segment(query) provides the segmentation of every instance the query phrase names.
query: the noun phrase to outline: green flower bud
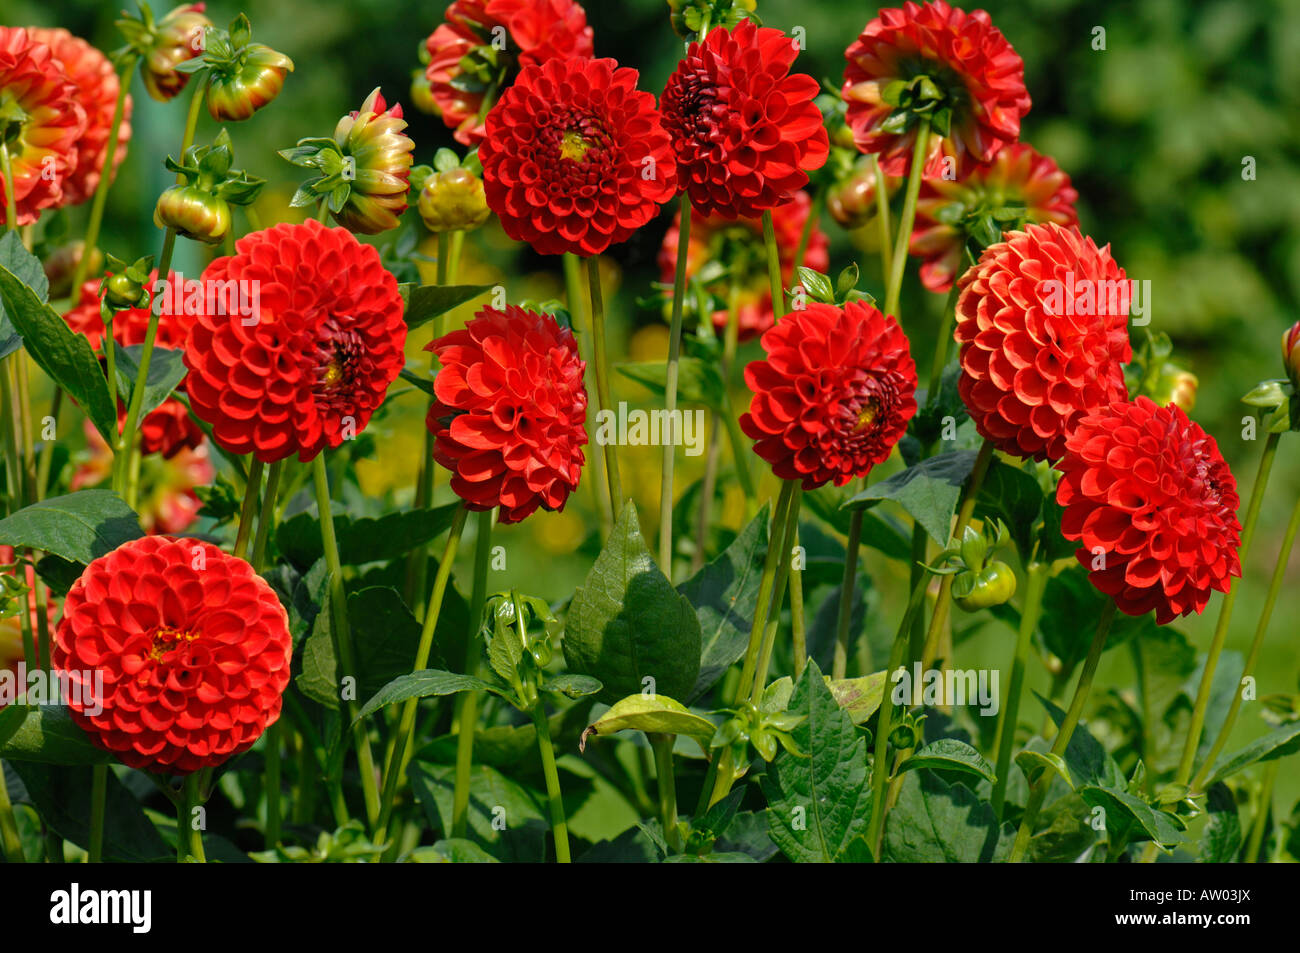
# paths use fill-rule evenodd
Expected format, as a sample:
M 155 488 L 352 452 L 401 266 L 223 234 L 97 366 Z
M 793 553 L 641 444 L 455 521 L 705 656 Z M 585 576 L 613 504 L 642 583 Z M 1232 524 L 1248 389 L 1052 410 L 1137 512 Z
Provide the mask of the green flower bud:
M 482 225 L 490 216 L 482 180 L 467 169 L 458 167 L 430 176 L 420 194 L 417 206 L 422 219 L 430 230 L 436 232 L 473 229 Z

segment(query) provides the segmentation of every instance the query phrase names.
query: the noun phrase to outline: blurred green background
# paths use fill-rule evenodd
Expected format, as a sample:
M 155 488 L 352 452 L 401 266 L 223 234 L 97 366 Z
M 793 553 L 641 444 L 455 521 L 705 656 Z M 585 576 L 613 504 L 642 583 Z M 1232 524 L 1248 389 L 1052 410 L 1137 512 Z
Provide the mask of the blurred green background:
M 1280 376 L 1279 336 L 1300 314 L 1300 6 L 1292 0 L 1137 0 L 1099 5 L 1089 0 L 992 0 L 984 5 L 1023 58 L 1034 106 L 1023 125 L 1023 138 L 1055 159 L 1075 179 L 1082 230 L 1111 247 L 1131 278 L 1150 279 L 1153 293 L 1152 329 L 1173 337 L 1176 358 L 1200 377 L 1195 418 L 1215 437 L 1237 476 L 1244 504 L 1262 444 L 1243 440 L 1241 395 L 1262 379 Z M 207 7 L 218 24 L 244 9 L 253 21 L 255 38 L 289 54 L 297 65 L 278 102 L 232 129 L 238 164 L 272 182 L 258 206 L 263 220 L 302 218 L 286 204 L 296 184 L 295 170 L 274 154 L 305 136 L 324 136 L 376 86 L 406 106 L 418 161 L 430 162 L 437 147 L 455 145 L 441 121 L 409 108 L 409 84 L 418 45 L 440 21 L 444 4 L 369 0 L 282 0 L 237 4 L 221 1 Z M 151 221 L 153 199 L 170 182 L 161 160 L 180 140 L 185 98 L 164 106 L 147 98 L 137 77 L 131 151 L 111 199 L 102 247 L 124 258 L 157 251 L 159 236 Z M 500 533 L 509 561 L 492 586 L 519 585 L 555 601 L 564 600 L 590 564 L 597 519 L 585 488 L 563 514 L 542 514 Z M 603 0 L 587 4 L 598 54 L 641 69 L 642 87 L 658 93 L 682 52 L 662 0 Z M 665 353 L 665 331 L 658 307 L 637 304 L 658 277 L 655 259 L 668 215 L 610 254 L 613 353 L 647 361 Z M 808 47 L 797 67 L 839 85 L 845 48 L 877 8 L 848 0 L 760 0 L 759 13 L 768 26 L 805 28 Z M 1229 650 L 1246 650 L 1292 502 L 1300 488 L 1300 437 L 1283 439 L 1229 639 Z M 421 442 L 422 399 L 408 391 L 374 424 L 375 458 L 358 469 L 372 507 L 408 499 Z M 512 299 L 563 297 L 558 262 L 514 249 L 493 224 L 467 242 L 461 280 L 506 284 Z M 112 24 L 118 5 L 100 2 L 5 0 L 3 22 L 64 26 L 107 50 L 119 45 Z M 1260 694 L 1297 692 L 1300 565 L 1292 565 L 1259 670 Z M 871 554 L 865 566 L 876 584 L 864 625 L 868 633 L 892 631 L 902 569 Z M 925 367 L 942 301 L 909 279 L 902 306 L 904 324 Z M 649 534 L 658 503 L 658 450 L 625 448 L 625 467 Z M 995 622 L 964 646 L 962 665 L 1005 666 L 1012 648 L 1011 632 Z M 854 249 L 827 216 L 824 226 L 833 238 L 832 272 L 859 258 L 865 287 L 882 296 L 877 262 Z M 1103 661 L 1102 684 L 1131 686 L 1128 652 L 1113 652 Z M 1217 598 L 1204 617 L 1178 623 L 1203 650 L 1219 611 Z M 1278 781 L 1282 811 L 1300 795 L 1300 769 L 1292 757 Z M 1245 706 L 1231 750 L 1263 731 L 1255 705 Z M 725 478 L 722 517 L 733 530 L 744 515 L 738 492 Z M 204 263 L 199 247 L 183 241 L 177 263 L 195 275 Z M 679 458 L 679 494 L 699 478 L 700 458 Z M 649 402 L 647 391 L 616 376 L 616 398 Z M 1241 177 L 1245 157 L 1255 159 L 1254 181 Z M 1105 50 L 1093 49 L 1097 26 L 1105 29 Z M 1031 687 L 1044 688 L 1046 675 L 1036 666 Z M 199 142 L 215 132 L 204 114 Z M 413 359 L 427 334 L 410 345 Z

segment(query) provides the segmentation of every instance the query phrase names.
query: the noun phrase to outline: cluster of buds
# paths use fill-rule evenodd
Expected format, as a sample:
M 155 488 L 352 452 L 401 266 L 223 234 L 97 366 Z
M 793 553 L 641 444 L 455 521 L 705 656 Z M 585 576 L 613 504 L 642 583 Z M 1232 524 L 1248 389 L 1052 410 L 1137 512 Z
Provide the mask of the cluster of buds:
M 436 153 L 432 170 L 422 166 L 413 173 L 412 186 L 418 188 L 418 211 L 427 228 L 434 233 L 475 229 L 485 223 L 490 215 L 481 174 L 482 170 L 476 151 L 470 152 L 462 162 L 452 150 L 443 148 Z
M 127 41 L 127 46 L 116 54 L 119 58 L 131 52 L 140 57 L 142 79 L 149 95 L 155 100 L 167 102 L 181 92 L 189 81 L 189 71 L 179 69 L 180 65 L 202 55 L 207 45 L 206 33 L 213 25 L 204 13 L 205 3 L 187 4 L 174 8 L 160 20 L 155 19 L 147 3 L 140 2 L 140 16 L 135 17 L 124 12 L 116 25 Z
M 101 303 L 101 312 L 107 325 L 111 325 L 112 317 L 116 312 L 148 307 L 150 299 L 149 283 L 153 267 L 153 256 L 146 256 L 129 264 L 109 254 L 107 271 L 100 287 Z
M 293 207 L 309 206 L 322 201 L 339 224 L 356 233 L 375 234 L 397 227 L 399 215 L 407 208 L 414 143 L 404 132 L 407 125 L 399 103 L 389 107 L 377 87 L 365 100 L 360 109 L 342 118 L 336 126 L 333 138 L 304 138 L 295 147 L 280 151 L 281 156 L 296 166 L 315 170 L 318 174 L 301 185 L 290 202 Z
M 713 27 L 729 28 L 754 14 L 757 5 L 756 0 L 667 0 L 670 11 L 670 22 L 675 32 L 680 36 L 689 39 L 697 38 Z
M 174 228 L 180 236 L 215 245 L 224 240 L 231 227 L 230 205 L 250 205 L 264 184 L 264 180 L 250 176 L 242 170 L 231 171 L 233 156 L 228 133 L 223 129 L 211 146 L 191 146 L 180 164 L 168 156 L 166 167 L 180 176 L 183 181 L 163 192 L 155 206 L 154 221 L 159 228 Z
M 1008 542 L 1008 532 L 999 520 L 980 529 L 967 525 L 958 548 L 947 550 L 941 554 L 935 567 L 929 568 L 932 573 L 954 575 L 952 594 L 954 602 L 967 613 L 1007 603 L 1015 595 L 1017 585 L 1015 573 L 1004 561 L 990 558 L 993 553 Z

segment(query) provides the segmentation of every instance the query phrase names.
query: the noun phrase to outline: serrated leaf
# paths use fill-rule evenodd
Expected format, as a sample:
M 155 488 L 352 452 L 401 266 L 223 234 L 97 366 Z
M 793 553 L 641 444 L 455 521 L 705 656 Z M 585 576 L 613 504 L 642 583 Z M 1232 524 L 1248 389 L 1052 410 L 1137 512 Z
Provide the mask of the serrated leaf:
M 597 678 L 606 686 L 599 699 L 610 704 L 646 689 L 646 678 L 652 679 L 654 694 L 685 698 L 697 680 L 701 654 L 701 626 L 691 603 L 673 588 L 652 559 L 639 528 L 634 504 L 630 500 L 624 507 L 611 534 L 583 584 L 575 592 L 567 617 L 563 651 L 570 670 Z
M 881 859 L 888 862 L 921 863 L 972 863 L 1004 860 L 1012 845 L 1016 831 L 1009 825 L 1001 829 L 991 805 L 962 784 L 949 784 L 934 772 L 922 772 L 905 776 L 899 800 L 886 819 Z
M 951 522 L 961 490 L 973 467 L 976 456 L 975 451 L 956 450 L 939 454 L 869 486 L 842 505 L 849 509 L 870 507 L 883 500 L 893 500 L 916 520 L 939 545 L 947 546 Z
M 791 733 L 799 750 L 810 754 L 799 758 L 783 750 L 769 766 L 761 781 L 768 804 L 767 816 L 770 835 L 786 856 L 795 862 L 832 862 L 843 853 L 851 842 L 867 834 L 871 799 L 865 741 L 848 714 L 840 708 L 815 662 L 809 662 L 790 700 L 790 711 L 805 718 Z

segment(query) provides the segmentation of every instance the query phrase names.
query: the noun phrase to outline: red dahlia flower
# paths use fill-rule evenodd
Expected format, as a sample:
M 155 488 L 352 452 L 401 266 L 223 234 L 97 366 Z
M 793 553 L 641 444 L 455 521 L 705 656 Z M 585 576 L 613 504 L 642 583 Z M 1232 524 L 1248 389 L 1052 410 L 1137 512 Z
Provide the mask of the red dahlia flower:
M 1284 368 L 1293 385 L 1300 388 L 1300 321 L 1285 330 L 1282 336 L 1282 355 Z
M 874 466 L 887 459 L 915 412 L 916 371 L 906 337 L 895 321 L 867 303 L 855 300 L 842 308 L 813 302 L 803 310 L 792 312 L 761 337 L 768 358 L 748 364 L 745 381 L 754 394 L 749 411 L 739 418 L 742 431 L 757 442 L 754 449 L 782 479 L 801 479 L 804 489 L 812 490 L 832 480 L 838 486 L 868 474 Z
M 937 133 L 930 140 L 924 174 L 941 176 L 948 156 L 959 163 L 967 153 L 980 162 L 990 161 L 999 149 L 1019 138 L 1020 120 L 1032 104 L 1023 79 L 1023 61 L 983 9 L 968 13 L 939 0 L 919 5 L 910 1 L 901 8 L 882 9 L 846 52 L 847 66 L 841 95 L 847 103 L 846 120 L 862 153 L 878 153 L 885 175 L 906 175 L 920 118 L 929 117 Z
M 623 241 L 657 215 L 660 206 L 676 193 L 677 178 L 670 142 L 651 94 L 636 89 L 637 70 L 618 67 L 613 59 L 566 59 L 526 68 L 487 116 L 487 136 L 479 151 L 489 208 L 497 214 L 508 237 L 528 243 L 541 254 L 573 253 L 592 257 Z
M 434 460 L 452 472 L 451 488 L 473 510 L 483 511 L 499 505 L 501 523 L 519 522 L 540 507 L 549 510 L 562 510 L 569 495 L 578 485 L 585 458 L 587 396 L 583 382 L 584 362 L 580 359 L 572 332 L 559 326 L 552 317 L 511 306 L 504 311 L 485 307 L 466 327 L 435 340 L 426 348 L 436 353 L 441 365 L 434 382 L 435 399 L 427 415 L 427 426 L 435 437 Z
M 738 325 L 740 341 L 748 340 L 773 325 L 773 313 L 761 219 L 730 220 L 717 216 L 693 216 L 687 258 L 687 276 L 694 277 L 710 262 L 727 262 L 730 267 L 727 274 L 709 285 L 710 290 L 723 301 L 728 300 L 730 283 L 735 282 L 738 289 Z M 811 208 L 811 200 L 806 192 L 800 190 L 789 202 L 772 210 L 774 229 L 780 254 L 783 285 L 792 285 L 798 245 Z M 674 281 L 680 234 L 680 216 L 679 212 L 666 234 L 658 256 L 662 282 L 669 283 Z M 829 266 L 829 238 L 814 222 L 803 264 L 816 271 L 825 271 Z M 711 315 L 719 335 L 724 331 L 728 316 L 726 307 Z
M 361 244 L 348 230 L 308 222 L 298 225 L 283 224 L 245 236 L 236 245 L 237 255 L 218 258 L 204 271 L 203 282 L 237 282 L 239 287 L 259 296 L 251 318 L 238 313 L 199 313 L 184 345 L 192 412 L 212 425 L 215 442 L 232 453 L 252 453 L 267 464 L 296 453 L 302 462 L 361 433 L 404 364 L 405 327 L 402 300 L 395 278 L 383 267 L 375 247 Z
M 86 114 L 78 87 L 47 44 L 38 41 L 24 28 L 0 26 L 0 133 L 7 145 L 14 182 L 10 184 L 0 172 L 0 222 L 4 222 L 11 187 L 20 226 L 35 222 L 42 210 L 66 203 L 65 184 L 77 169 L 79 141 L 86 131 Z
M 68 700 L 73 719 L 102 747 L 131 767 L 163 773 L 183 774 L 218 765 L 249 748 L 278 717 L 290 673 L 291 644 L 287 615 L 273 589 L 245 562 L 199 540 L 151 536 L 131 541 L 89 564 L 68 594 L 52 652 L 54 667 L 81 685 L 80 702 L 74 690 Z M 96 697 L 91 675 L 103 675 L 103 697 Z
M 1212 590 L 1228 592 L 1232 577 L 1242 574 L 1238 552 L 1241 527 L 1236 515 L 1239 502 L 1235 480 L 1214 441 L 1177 406 L 1161 407 L 1141 396 L 1133 403 L 1119 400 L 1082 419 L 1068 439 L 1066 456 L 1057 465 L 1062 474 L 1056 496 L 1063 509 L 1061 534 L 1082 544 L 1076 555 L 1098 590 L 1113 597 L 1118 608 L 1129 615 L 1141 615 L 1155 608 L 1158 625 L 1205 608 Z
M 909 253 L 923 259 L 919 273 L 924 286 L 934 293 L 948 292 L 962 267 L 963 247 L 973 231 L 989 226 L 996 230 L 983 244 L 995 242 L 1001 233 L 1028 223 L 1052 222 L 1066 227 L 1078 223 L 1074 204 L 1079 196 L 1070 179 L 1053 160 L 1023 143 L 1013 143 L 1000 150 L 989 165 L 976 163 L 967 156 L 955 180 L 923 179 L 917 204 L 915 226 L 910 238 Z M 1019 210 L 1018 220 L 993 218 L 999 213 L 1005 216 Z
M 111 131 L 120 83 L 111 63 L 99 50 L 62 28 L 30 28 L 29 32 L 35 41 L 46 44 L 77 88 L 79 101 L 86 111 L 87 123 L 85 134 L 76 142 L 76 169 L 63 183 L 65 204 L 78 204 L 89 199 L 95 191 L 105 164 L 107 144 Z M 125 157 L 131 134 L 132 99 L 129 95 L 125 98 L 110 178 Z
M 829 154 L 829 142 L 820 111 L 814 103 L 821 89 L 813 77 L 788 72 L 798 53 L 795 44 L 779 30 L 757 27 L 745 19 L 731 30 L 714 29 L 703 42 L 693 43 L 666 86 L 661 103 L 665 126 L 673 137 L 680 183 L 696 209 L 705 216 L 754 218 L 786 202 L 809 182 L 807 172 L 822 168 Z
M 978 262 L 960 278 L 954 337 L 960 346 L 959 392 L 979 433 L 1008 455 L 1055 461 L 1065 453 L 1065 440 L 1079 418 L 1127 396 L 1122 367 L 1132 356 L 1127 330 L 1130 285 L 1106 246 L 1100 249 L 1074 227 L 1032 224 L 984 250 Z
M 479 144 L 485 136 L 483 114 L 485 102 L 509 85 L 519 69 L 551 60 L 594 56 L 593 31 L 587 24 L 584 8 L 572 0 L 457 0 L 446 9 L 445 23 L 437 27 L 425 43 L 430 59 L 426 72 L 432 98 L 446 125 L 455 130 L 455 139 L 468 147 Z
M 203 440 L 203 432 L 190 416 L 184 404 L 175 398 L 168 398 L 140 422 L 140 444 L 143 455 L 160 454 L 169 459 L 183 450 L 197 448 Z M 100 307 L 100 280 L 94 279 L 83 283 L 78 305 L 64 314 L 64 319 L 72 330 L 84 335 L 98 355 L 103 357 L 104 327 Z M 132 347 L 144 344 L 150 317 L 150 307 L 141 307 L 114 313 L 113 336 L 118 347 Z M 192 319 L 168 306 L 161 309 L 155 342 L 158 347 L 175 350 L 183 349 Z M 118 417 L 119 427 L 124 424 L 127 410 L 124 402 L 119 402 Z M 150 274 L 148 285 L 151 301 L 157 274 L 156 270 Z M 173 271 L 169 279 L 174 283 L 181 277 Z M 183 380 L 177 389 L 183 393 L 186 385 Z

